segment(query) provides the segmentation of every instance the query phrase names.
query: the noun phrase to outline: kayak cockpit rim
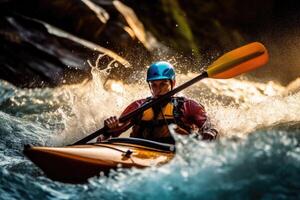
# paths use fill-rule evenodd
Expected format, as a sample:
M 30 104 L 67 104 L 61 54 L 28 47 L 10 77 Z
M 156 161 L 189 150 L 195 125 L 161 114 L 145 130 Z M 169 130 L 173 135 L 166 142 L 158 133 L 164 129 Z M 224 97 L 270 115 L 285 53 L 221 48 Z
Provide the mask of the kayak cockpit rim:
M 162 143 L 154 141 L 138 138 L 135 138 L 132 137 L 128 138 L 112 138 L 104 142 L 106 142 L 110 144 L 130 144 L 137 145 L 145 147 L 147 147 L 164 151 L 175 152 L 175 145 L 164 143 Z

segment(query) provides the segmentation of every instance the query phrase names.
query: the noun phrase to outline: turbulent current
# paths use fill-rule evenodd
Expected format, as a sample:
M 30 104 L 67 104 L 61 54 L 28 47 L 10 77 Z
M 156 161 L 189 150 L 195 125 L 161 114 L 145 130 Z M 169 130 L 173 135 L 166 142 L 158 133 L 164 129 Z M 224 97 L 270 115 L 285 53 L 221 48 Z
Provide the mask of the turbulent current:
M 149 96 L 148 86 L 142 80 L 134 84 L 127 85 L 117 81 L 105 80 L 100 72 L 94 72 L 94 80 L 77 85 L 65 86 L 53 89 L 20 89 L 0 80 L 0 199 L 156 199 L 300 199 L 300 114 L 300 93 L 288 94 L 283 87 L 273 82 L 265 83 L 256 83 L 244 79 L 212 80 L 208 79 L 192 86 L 180 94 L 196 100 L 205 106 L 213 125 L 220 131 L 220 137 L 216 142 L 210 143 L 203 142 L 188 138 L 176 137 L 177 152 L 175 158 L 169 163 L 160 167 L 155 167 L 144 169 L 120 169 L 111 173 L 109 177 L 95 177 L 90 179 L 88 183 L 75 185 L 56 182 L 49 179 L 22 154 L 24 144 L 55 146 L 63 146 L 74 142 L 103 126 L 103 119 L 111 115 L 118 115 L 127 104 L 136 99 Z M 197 74 L 178 75 L 179 84 L 192 78 Z

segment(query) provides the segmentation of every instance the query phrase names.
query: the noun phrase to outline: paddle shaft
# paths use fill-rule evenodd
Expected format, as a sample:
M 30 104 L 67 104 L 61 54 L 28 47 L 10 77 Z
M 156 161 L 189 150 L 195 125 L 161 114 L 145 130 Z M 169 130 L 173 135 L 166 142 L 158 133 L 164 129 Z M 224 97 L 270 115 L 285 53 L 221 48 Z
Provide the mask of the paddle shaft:
M 125 122 L 136 116 L 140 114 L 149 108 L 171 97 L 175 94 L 179 92 L 197 82 L 203 79 L 208 77 L 208 76 L 207 72 L 203 72 L 203 73 L 197 76 L 191 80 L 181 85 L 170 91 L 164 95 L 157 98 L 147 103 L 135 110 L 119 118 L 120 123 L 121 122 Z M 71 145 L 81 145 L 86 143 L 98 136 L 102 134 L 106 135 L 108 129 L 109 128 L 105 126 L 94 133 L 93 133 L 78 141 Z

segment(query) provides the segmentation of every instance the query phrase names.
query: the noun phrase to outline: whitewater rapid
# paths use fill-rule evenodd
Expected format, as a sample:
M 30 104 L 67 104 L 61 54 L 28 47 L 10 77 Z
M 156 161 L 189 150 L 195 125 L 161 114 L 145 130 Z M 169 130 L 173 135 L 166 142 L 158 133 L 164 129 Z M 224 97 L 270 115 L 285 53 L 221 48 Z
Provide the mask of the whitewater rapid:
M 300 186 L 299 182 L 300 156 L 299 136 L 300 132 L 300 92 L 286 96 L 286 88 L 274 82 L 262 83 L 253 82 L 246 79 L 212 80 L 208 79 L 198 83 L 179 94 L 189 97 L 204 105 L 213 124 L 220 132 L 220 137 L 217 142 L 209 143 L 196 141 L 192 138 L 176 137 L 177 153 L 174 159 L 169 163 L 160 167 L 154 167 L 142 170 L 136 169 L 125 170 L 121 169 L 111 173 L 109 177 L 92 177 L 87 184 L 73 185 L 51 181 L 22 154 L 23 145 L 27 144 L 55 146 L 63 146 L 74 142 L 102 127 L 104 118 L 113 115 L 119 115 L 130 102 L 150 95 L 147 84 L 142 80 L 137 80 L 136 83 L 126 84 L 119 81 L 107 80 L 104 73 L 93 70 L 93 80 L 76 85 L 63 86 L 58 88 L 28 89 L 17 88 L 6 82 L 0 80 L 0 176 L 1 180 L 0 189 L 1 199 L 180 199 L 296 199 L 300 197 L 298 193 Z M 177 84 L 182 83 L 197 75 L 191 73 L 177 75 Z

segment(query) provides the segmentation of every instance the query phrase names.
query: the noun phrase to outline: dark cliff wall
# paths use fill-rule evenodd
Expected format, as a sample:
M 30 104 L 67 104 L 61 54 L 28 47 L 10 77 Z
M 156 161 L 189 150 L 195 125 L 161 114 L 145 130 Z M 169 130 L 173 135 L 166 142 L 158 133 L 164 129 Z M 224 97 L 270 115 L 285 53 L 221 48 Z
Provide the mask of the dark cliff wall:
M 195 71 L 214 60 L 217 56 L 229 50 L 253 41 L 261 41 L 269 49 L 271 58 L 267 66 L 250 74 L 252 79 L 261 80 L 276 80 L 282 83 L 286 84 L 300 75 L 299 44 L 300 2 L 295 0 L 282 1 L 278 0 L 268 0 L 264 1 L 252 0 L 246 0 L 242 1 L 232 0 L 225 1 L 215 0 L 206 1 L 202 0 L 125 0 L 121 1 L 99 0 L 29 0 L 23 1 L 8 0 L 0 2 L 0 40 L 2 44 L 0 48 L 0 78 L 7 80 L 19 86 L 28 87 L 55 86 L 66 83 L 75 83 L 91 77 L 90 70 L 87 60 L 94 62 L 99 54 L 105 55 L 101 58 L 100 67 L 105 68 L 108 64 L 117 63 L 110 72 L 112 77 L 130 81 L 130 75 L 135 70 L 143 70 L 144 66 L 155 60 L 164 59 L 176 61 L 181 71 L 191 70 Z

